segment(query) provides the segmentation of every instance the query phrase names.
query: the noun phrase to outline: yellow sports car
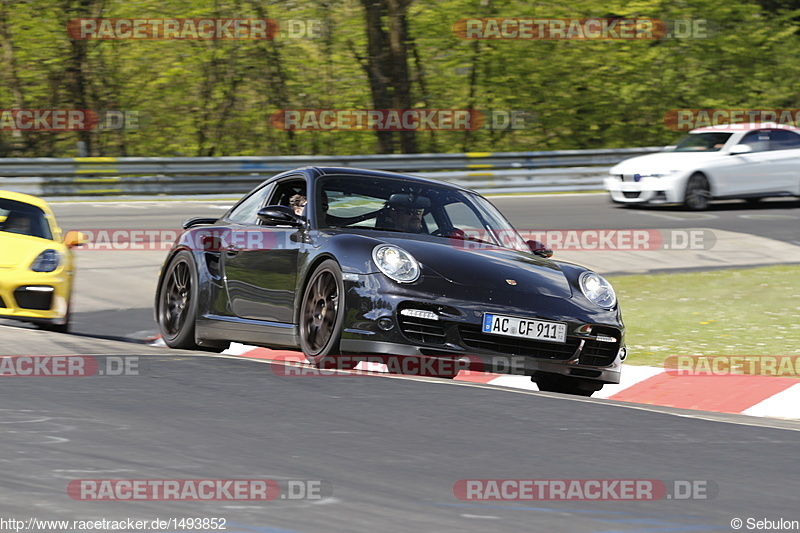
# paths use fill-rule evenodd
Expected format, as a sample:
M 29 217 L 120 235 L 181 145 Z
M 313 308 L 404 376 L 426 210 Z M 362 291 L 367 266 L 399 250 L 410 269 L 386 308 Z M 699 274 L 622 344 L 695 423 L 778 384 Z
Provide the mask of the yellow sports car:
M 71 231 L 63 238 L 52 211 L 44 200 L 30 195 L 0 190 L 0 318 L 10 318 L 31 322 L 42 328 L 62 332 L 68 332 L 70 321 L 70 303 L 73 279 L 73 256 L 71 248 L 86 243 L 85 236 L 77 231 Z

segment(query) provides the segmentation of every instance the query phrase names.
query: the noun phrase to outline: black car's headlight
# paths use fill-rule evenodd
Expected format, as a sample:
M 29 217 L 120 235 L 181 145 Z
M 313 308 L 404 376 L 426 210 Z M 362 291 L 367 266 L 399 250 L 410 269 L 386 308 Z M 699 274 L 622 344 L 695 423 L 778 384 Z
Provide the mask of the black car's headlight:
M 395 281 L 402 283 L 410 283 L 416 281 L 420 275 L 420 269 L 419 264 L 411 254 L 398 246 L 385 244 L 376 246 L 373 250 L 372 256 L 377 268 L 385 275 Z
M 30 270 L 37 272 L 52 272 L 56 270 L 60 263 L 60 254 L 56 251 L 52 249 L 47 249 L 40 253 L 31 265 Z
M 586 297 L 595 304 L 603 308 L 609 309 L 614 307 L 616 303 L 616 296 L 612 286 L 606 279 L 596 273 L 587 271 L 582 273 L 579 278 L 579 283 L 581 290 Z

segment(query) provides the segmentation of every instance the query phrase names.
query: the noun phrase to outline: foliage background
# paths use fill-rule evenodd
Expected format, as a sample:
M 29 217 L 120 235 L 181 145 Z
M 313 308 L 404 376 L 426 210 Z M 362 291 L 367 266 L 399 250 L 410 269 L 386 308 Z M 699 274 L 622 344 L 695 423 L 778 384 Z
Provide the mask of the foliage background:
M 94 132 L 0 132 L 0 157 L 73 157 L 81 139 L 95 156 L 180 156 L 358 154 L 408 150 L 408 144 L 380 142 L 374 131 L 288 132 L 272 128 L 268 118 L 276 110 L 314 108 L 347 109 L 375 108 L 369 73 L 376 59 L 368 46 L 368 7 L 381 10 L 381 31 L 390 32 L 394 22 L 401 21 L 407 30 L 400 44 L 411 82 L 405 90 L 394 78 L 397 62 L 386 71 L 388 97 L 420 108 L 529 110 L 538 117 L 524 131 L 416 132 L 412 149 L 421 152 L 513 151 L 666 145 L 678 135 L 663 124 L 664 114 L 676 108 L 800 108 L 800 62 L 798 58 L 798 1 L 724 2 L 707 0 L 530 2 L 513 0 L 0 0 L 0 38 L 2 46 L 0 77 L 0 106 L 4 109 L 110 109 L 139 111 L 141 117 L 139 130 Z M 474 17 L 531 17 L 542 18 L 647 17 L 667 20 L 705 19 L 715 31 L 710 37 L 651 41 L 471 41 L 458 38 L 451 28 L 457 20 Z M 82 17 L 137 18 L 258 18 L 322 20 L 323 33 L 317 37 L 261 41 L 74 41 L 66 33 L 67 20 Z

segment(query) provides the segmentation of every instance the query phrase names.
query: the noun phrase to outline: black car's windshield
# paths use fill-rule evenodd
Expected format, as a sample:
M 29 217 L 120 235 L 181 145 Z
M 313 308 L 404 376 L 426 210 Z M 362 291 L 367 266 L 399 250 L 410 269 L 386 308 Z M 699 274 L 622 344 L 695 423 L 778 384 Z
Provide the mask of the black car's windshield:
M 530 251 L 521 237 L 489 202 L 480 196 L 453 188 L 394 178 L 349 176 L 328 176 L 319 181 L 316 218 L 318 227 L 353 228 L 428 235 L 448 239 L 461 239 L 487 243 L 496 246 Z
M 721 132 L 708 132 L 704 133 L 688 134 L 678 142 L 673 151 L 680 152 L 713 151 L 719 151 L 730 137 L 733 133 Z
M 31 236 L 51 240 L 53 239 L 51 231 L 44 212 L 37 207 L 30 204 L 8 199 L 0 198 L 0 231 L 5 232 Z

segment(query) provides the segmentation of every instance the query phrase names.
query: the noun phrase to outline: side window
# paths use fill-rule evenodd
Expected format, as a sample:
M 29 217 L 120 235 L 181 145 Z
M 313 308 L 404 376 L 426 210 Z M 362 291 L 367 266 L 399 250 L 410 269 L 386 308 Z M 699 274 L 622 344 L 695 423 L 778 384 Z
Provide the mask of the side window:
M 483 225 L 478 217 L 472 209 L 464 203 L 458 202 L 454 202 L 444 207 L 451 222 L 452 226 L 462 230 L 469 230 L 484 229 Z
M 740 142 L 740 144 L 745 144 L 750 146 L 753 152 L 757 152 L 768 151 L 770 148 L 770 134 L 769 130 L 760 130 L 747 133 Z
M 276 185 L 266 205 L 281 205 L 295 208 L 296 214 L 304 214 L 304 207 L 307 200 L 307 189 L 305 179 L 299 178 L 292 178 L 282 181 Z
M 256 225 L 258 220 L 256 215 L 259 209 L 265 205 L 264 199 L 274 187 L 270 185 L 256 191 L 236 206 L 228 216 L 228 219 L 239 224 L 247 224 Z
M 784 130 L 773 130 L 771 133 L 771 150 L 778 150 L 795 149 L 800 148 L 800 135 L 790 131 Z

